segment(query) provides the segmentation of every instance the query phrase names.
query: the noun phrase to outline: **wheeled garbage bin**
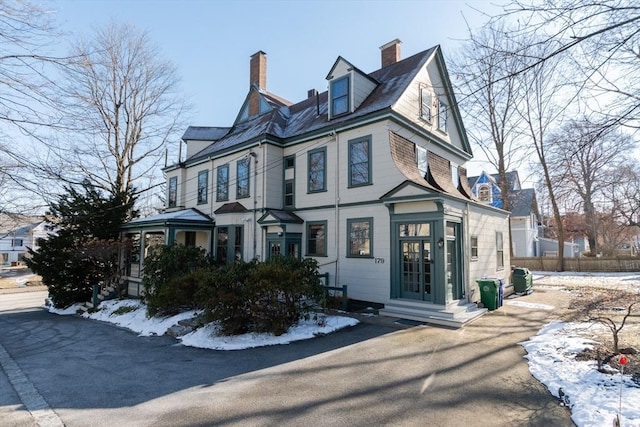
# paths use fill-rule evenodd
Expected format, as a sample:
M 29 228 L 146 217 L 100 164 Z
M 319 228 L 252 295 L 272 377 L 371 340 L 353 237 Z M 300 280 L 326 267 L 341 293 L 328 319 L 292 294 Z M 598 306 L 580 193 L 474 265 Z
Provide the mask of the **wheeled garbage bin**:
M 514 292 L 518 294 L 532 294 L 532 273 L 526 268 L 515 268 L 512 273 L 514 289 Z
M 482 304 L 490 311 L 496 310 L 499 306 L 499 279 L 486 278 L 477 280 L 480 289 L 481 299 Z

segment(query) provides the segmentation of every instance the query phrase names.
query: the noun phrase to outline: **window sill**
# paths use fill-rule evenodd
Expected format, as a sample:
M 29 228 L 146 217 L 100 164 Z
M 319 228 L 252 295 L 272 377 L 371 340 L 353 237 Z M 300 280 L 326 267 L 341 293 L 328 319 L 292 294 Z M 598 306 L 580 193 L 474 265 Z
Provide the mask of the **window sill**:
M 367 183 L 357 184 L 353 185 L 353 184 L 348 185 L 347 189 L 355 188 L 364 187 L 373 185 L 372 181 Z
M 359 259 L 373 259 L 376 258 L 372 255 L 365 255 L 361 256 L 355 255 L 347 255 L 346 258 Z
M 322 190 L 309 190 L 308 189 L 307 194 L 313 194 L 326 192 L 329 190 L 325 189 L 320 189 Z

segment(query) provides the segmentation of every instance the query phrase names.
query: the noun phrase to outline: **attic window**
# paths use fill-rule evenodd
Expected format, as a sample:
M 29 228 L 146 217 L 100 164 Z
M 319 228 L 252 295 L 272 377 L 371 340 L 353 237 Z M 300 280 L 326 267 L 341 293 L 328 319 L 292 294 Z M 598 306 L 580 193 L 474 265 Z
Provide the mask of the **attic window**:
M 432 105 L 432 96 L 430 91 L 424 86 L 421 90 L 421 106 L 420 117 L 428 122 L 431 122 L 432 116 L 432 111 L 431 113 Z
M 478 197 L 481 202 L 491 202 L 491 190 L 489 185 L 485 184 L 484 184 L 478 187 Z
M 443 132 L 447 133 L 448 107 L 446 103 L 441 100 L 439 100 L 438 123 L 438 129 Z
M 350 112 L 349 111 L 349 75 L 332 81 L 330 85 L 331 101 L 331 116 L 333 117 Z

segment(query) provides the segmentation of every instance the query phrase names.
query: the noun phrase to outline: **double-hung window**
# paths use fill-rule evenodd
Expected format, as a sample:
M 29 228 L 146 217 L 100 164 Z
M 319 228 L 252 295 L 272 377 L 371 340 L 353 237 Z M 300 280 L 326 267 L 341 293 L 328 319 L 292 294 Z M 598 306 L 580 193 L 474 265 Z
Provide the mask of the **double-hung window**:
M 250 158 L 243 158 L 237 162 L 237 179 L 236 198 L 246 198 L 250 196 L 249 186 L 250 182 Z
M 349 75 L 332 81 L 330 85 L 331 101 L 331 116 L 334 117 L 349 112 Z
M 308 152 L 308 171 L 309 175 L 308 180 L 308 192 L 318 192 L 326 190 L 326 149 L 325 147 Z
M 198 173 L 197 190 L 197 204 L 203 204 L 207 203 L 208 197 L 208 170 L 203 170 Z
M 478 237 L 476 236 L 471 236 L 470 240 L 471 254 L 471 261 L 476 261 L 478 258 Z
M 347 220 L 348 253 L 348 257 L 373 257 L 372 247 L 373 239 L 372 233 L 373 231 L 373 218 L 360 218 Z
M 504 253 L 503 236 L 502 232 L 496 232 L 496 242 L 497 264 L 497 269 L 500 270 L 504 268 Z
M 216 201 L 227 201 L 229 198 L 229 164 L 218 166 L 217 170 L 216 187 Z
M 348 155 L 349 161 L 349 169 L 348 174 L 349 186 L 353 187 L 371 184 L 371 137 L 365 137 L 350 141 L 349 142 L 349 151 Z
M 169 179 L 168 194 L 168 208 L 172 208 L 177 206 L 177 177 L 172 177 Z
M 327 221 L 307 222 L 307 256 L 326 256 L 327 254 L 326 229 L 327 227 Z

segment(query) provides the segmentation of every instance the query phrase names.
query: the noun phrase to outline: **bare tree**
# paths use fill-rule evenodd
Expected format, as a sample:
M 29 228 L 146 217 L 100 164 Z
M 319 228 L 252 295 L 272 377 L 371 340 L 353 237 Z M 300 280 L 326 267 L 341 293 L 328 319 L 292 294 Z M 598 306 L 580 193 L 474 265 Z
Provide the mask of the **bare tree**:
M 551 129 L 553 125 L 562 119 L 568 104 L 565 89 L 560 78 L 561 69 L 560 62 L 556 58 L 541 62 L 537 62 L 536 58 L 544 54 L 545 49 L 552 48 L 551 46 L 540 46 L 523 38 L 519 53 L 522 63 L 522 69 L 528 70 L 520 75 L 524 86 L 522 93 L 523 99 L 518 105 L 518 111 L 523 121 L 526 135 L 536 155 L 539 166 L 542 170 L 541 178 L 544 184 L 555 222 L 558 242 L 558 271 L 564 271 L 564 230 L 561 212 L 552 176 L 553 172 L 548 161 Z M 534 61 L 536 65 L 529 65 L 530 61 Z M 565 95 L 560 97 L 561 92 Z
M 640 165 L 636 162 L 635 164 L 631 163 L 622 167 L 617 171 L 616 176 L 615 185 L 610 188 L 606 198 L 613 207 L 616 213 L 628 227 L 640 227 Z
M 583 211 L 586 224 L 586 232 L 592 256 L 596 255 L 598 232 L 598 219 L 596 203 L 603 201 L 608 188 L 616 184 L 618 170 L 628 161 L 625 154 L 635 149 L 635 142 L 630 136 L 611 127 L 583 118 L 579 120 L 570 120 L 550 136 L 547 159 L 556 198 L 575 203 L 573 209 Z
M 16 214 L 34 213 L 44 204 L 35 202 L 30 190 L 33 178 L 27 164 L 21 161 L 20 156 L 25 153 L 31 135 L 35 129 L 42 128 L 54 129 L 61 126 L 60 119 L 55 113 L 57 84 L 53 79 L 55 69 L 66 66 L 69 59 L 51 55 L 50 51 L 57 35 L 51 18 L 52 14 L 40 5 L 24 0 L 2 0 L 0 6 L 0 212 Z
M 599 114 L 611 125 L 622 125 L 640 130 L 640 61 L 640 0 L 602 0 L 598 1 L 582 0 L 514 0 L 504 7 L 505 13 L 493 19 L 515 19 L 522 24 L 519 33 L 524 34 L 534 34 L 540 38 L 539 45 L 552 44 L 556 47 L 541 54 L 528 67 L 533 67 L 556 56 L 568 53 L 578 66 L 579 73 L 575 74 L 574 82 L 589 100 L 586 107 Z
M 517 167 L 527 155 L 529 149 L 520 134 L 522 118 L 517 111 L 517 104 L 521 98 L 522 83 L 515 72 L 521 65 L 521 61 L 513 52 L 519 49 L 517 41 L 504 35 L 510 31 L 501 20 L 488 23 L 477 35 L 470 32 L 470 38 L 451 63 L 463 112 L 468 119 L 466 122 L 468 133 L 472 142 L 481 149 L 491 165 L 496 169 L 500 178 L 499 186 L 503 195 L 509 195 L 509 184 L 506 178 L 506 172 L 513 167 Z M 509 197 L 502 197 L 503 209 L 511 210 Z
M 72 54 L 80 59 L 67 68 L 66 104 L 64 121 L 75 127 L 74 132 L 49 145 L 47 163 L 41 162 L 41 170 L 46 170 L 47 174 L 70 183 L 77 183 L 87 179 L 94 185 L 112 194 L 124 191 L 133 191 L 132 195 L 136 196 L 155 187 L 162 181 L 159 169 L 168 144 L 182 127 L 180 120 L 186 104 L 177 93 L 178 79 L 176 69 L 170 62 L 162 60 L 146 34 L 127 24 L 113 23 L 96 31 L 93 40 L 77 43 Z

